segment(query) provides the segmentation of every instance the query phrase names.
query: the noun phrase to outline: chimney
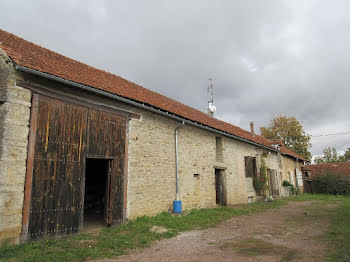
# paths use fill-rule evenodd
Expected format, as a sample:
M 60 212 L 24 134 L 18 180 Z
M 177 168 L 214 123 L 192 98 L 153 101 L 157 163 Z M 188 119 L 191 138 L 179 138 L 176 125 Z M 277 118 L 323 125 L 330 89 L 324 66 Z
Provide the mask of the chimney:
M 255 136 L 254 126 L 254 122 L 250 122 L 250 131 L 253 136 Z

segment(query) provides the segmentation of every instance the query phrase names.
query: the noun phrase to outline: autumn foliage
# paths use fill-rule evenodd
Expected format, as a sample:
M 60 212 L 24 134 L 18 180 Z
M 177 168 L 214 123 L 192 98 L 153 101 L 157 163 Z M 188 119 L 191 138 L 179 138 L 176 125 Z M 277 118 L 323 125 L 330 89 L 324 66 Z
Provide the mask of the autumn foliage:
M 301 124 L 295 117 L 279 116 L 270 121 L 270 126 L 266 127 L 261 127 L 260 130 L 261 135 L 269 139 L 277 141 L 283 141 L 284 146 L 307 159 L 311 159 L 311 153 L 308 151 L 311 146 L 310 140 L 311 136 L 305 133 Z

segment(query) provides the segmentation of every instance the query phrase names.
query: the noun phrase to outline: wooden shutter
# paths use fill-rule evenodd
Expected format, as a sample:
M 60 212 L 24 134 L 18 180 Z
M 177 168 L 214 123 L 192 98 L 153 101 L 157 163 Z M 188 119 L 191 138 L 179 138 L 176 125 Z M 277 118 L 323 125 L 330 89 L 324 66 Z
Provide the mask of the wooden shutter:
M 252 178 L 257 176 L 257 171 L 256 158 L 254 157 L 246 156 L 245 159 L 245 171 L 246 177 Z
M 272 196 L 275 197 L 279 196 L 279 183 L 276 170 L 272 170 L 274 169 L 270 170 L 269 169 L 270 183 L 270 187 Z

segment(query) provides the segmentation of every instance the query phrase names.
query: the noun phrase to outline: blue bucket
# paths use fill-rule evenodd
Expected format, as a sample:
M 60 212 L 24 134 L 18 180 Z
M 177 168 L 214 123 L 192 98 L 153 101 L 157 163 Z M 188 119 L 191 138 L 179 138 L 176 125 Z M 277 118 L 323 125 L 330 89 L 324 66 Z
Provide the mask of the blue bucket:
M 173 201 L 173 209 L 174 213 L 181 213 L 182 211 L 182 204 L 181 200 L 177 200 Z

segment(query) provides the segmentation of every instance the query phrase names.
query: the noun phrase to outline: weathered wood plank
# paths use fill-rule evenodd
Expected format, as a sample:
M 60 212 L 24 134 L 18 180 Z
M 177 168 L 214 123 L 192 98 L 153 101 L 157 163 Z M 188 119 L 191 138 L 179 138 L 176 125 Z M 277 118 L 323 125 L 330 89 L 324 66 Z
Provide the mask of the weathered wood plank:
M 86 107 L 69 103 L 63 101 L 42 96 L 39 96 L 39 105 L 37 133 L 37 139 L 35 151 L 35 159 L 32 186 L 31 209 L 29 221 L 29 233 L 32 239 L 47 235 L 77 232 L 79 227 L 79 222 L 82 215 L 83 200 L 82 198 L 81 187 L 83 171 L 82 166 L 85 165 L 86 135 L 85 129 L 88 111 Z
M 30 208 L 31 198 L 32 186 L 33 172 L 34 166 L 36 135 L 37 124 L 38 104 L 38 95 L 33 93 L 32 100 L 32 104 L 30 120 L 29 139 L 28 145 L 27 164 L 26 175 L 24 195 L 23 212 L 22 220 L 22 224 L 21 241 L 25 241 L 29 238 L 28 231 L 29 224 Z
M 125 155 L 126 125 L 127 118 L 119 115 L 107 113 L 92 109 L 89 109 L 88 125 L 87 152 L 88 155 L 103 156 L 100 158 L 112 159 L 108 185 L 109 191 L 109 203 L 107 203 L 108 208 L 107 209 L 109 213 L 105 216 L 110 219 L 106 224 L 114 225 L 122 223 L 124 215 L 124 175 Z
M 83 224 L 86 157 L 109 159 L 111 164 L 109 191 L 109 225 L 122 223 L 125 213 L 126 196 L 125 191 L 126 185 L 124 179 L 126 175 L 125 171 L 127 150 L 126 137 L 126 132 L 128 117 L 87 107 L 83 105 L 72 103 L 58 99 L 41 95 L 35 95 L 37 100 L 37 110 L 36 123 L 31 121 L 32 131 L 36 138 L 31 150 L 33 157 L 32 177 L 29 183 L 31 187 L 31 194 L 27 200 L 27 233 L 22 234 L 27 238 L 33 239 L 44 236 L 59 234 L 66 234 L 77 232 Z

